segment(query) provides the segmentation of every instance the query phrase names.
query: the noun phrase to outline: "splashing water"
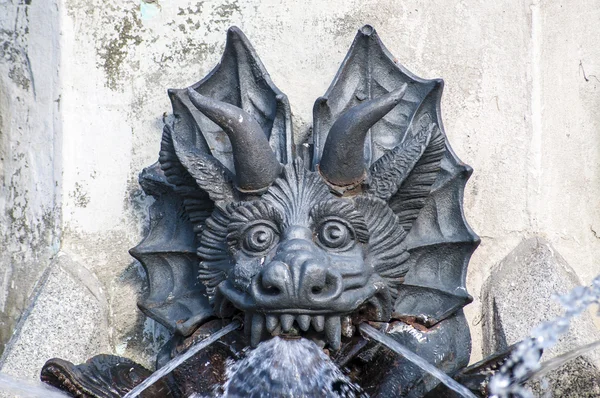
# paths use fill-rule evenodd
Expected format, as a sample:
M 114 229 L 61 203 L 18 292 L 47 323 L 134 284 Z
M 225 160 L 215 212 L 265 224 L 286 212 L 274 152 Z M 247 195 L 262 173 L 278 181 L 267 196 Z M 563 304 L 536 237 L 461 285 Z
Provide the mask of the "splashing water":
M 600 276 L 597 276 L 589 287 L 580 286 L 576 287 L 570 292 L 562 296 L 555 295 L 554 297 L 565 309 L 564 315 L 543 323 L 534 329 L 531 333 L 531 339 L 525 340 L 519 344 L 511 356 L 501 368 L 499 372 L 491 378 L 489 386 L 491 397 L 502 398 L 512 397 L 521 398 L 533 397 L 532 391 L 521 384 L 544 369 L 540 362 L 540 358 L 542 350 L 553 346 L 561 335 L 567 332 L 571 320 L 585 311 L 590 305 L 600 303 Z M 593 343 L 569 353 L 563 357 L 561 363 L 577 355 L 581 355 L 585 349 L 595 348 L 597 344 Z
M 258 347 L 250 352 L 246 358 L 231 365 L 227 370 L 228 379 L 224 386 L 224 392 L 223 397 L 357 397 L 367 395 L 361 394 L 360 389 L 349 380 L 320 348 L 310 340 L 304 339 L 285 340 L 278 337 L 260 343 Z
M 371 326 L 363 322 L 359 327 L 364 334 L 386 346 L 390 349 L 399 354 L 423 370 L 435 377 L 450 389 L 464 397 L 469 398 L 477 398 L 471 391 L 431 364 L 405 347 L 397 341 L 385 334 L 377 330 Z
M 55 388 L 41 382 L 35 382 L 14 377 L 4 373 L 0 373 L 0 390 L 3 394 L 11 394 L 6 396 L 28 397 L 63 398 L 70 396 L 65 393 Z
M 241 324 L 239 321 L 233 321 L 228 325 L 211 335 L 201 341 L 196 343 L 184 353 L 174 358 L 125 395 L 123 398 L 131 398 L 138 397 L 141 393 L 180 365 L 203 349 L 227 334 L 239 328 Z

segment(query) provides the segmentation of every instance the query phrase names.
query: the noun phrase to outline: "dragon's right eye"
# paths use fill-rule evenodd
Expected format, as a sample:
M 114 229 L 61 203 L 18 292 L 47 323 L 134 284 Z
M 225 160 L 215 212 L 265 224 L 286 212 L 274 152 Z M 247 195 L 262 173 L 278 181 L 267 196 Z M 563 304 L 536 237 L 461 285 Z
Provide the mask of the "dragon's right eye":
M 354 231 L 350 224 L 343 220 L 338 218 L 325 219 L 317 230 L 318 242 L 320 245 L 326 248 L 341 251 L 349 250 L 354 244 Z
M 248 226 L 244 231 L 242 243 L 242 248 L 247 254 L 254 255 L 263 254 L 272 248 L 278 242 L 278 233 L 275 225 L 267 221 L 258 221 Z

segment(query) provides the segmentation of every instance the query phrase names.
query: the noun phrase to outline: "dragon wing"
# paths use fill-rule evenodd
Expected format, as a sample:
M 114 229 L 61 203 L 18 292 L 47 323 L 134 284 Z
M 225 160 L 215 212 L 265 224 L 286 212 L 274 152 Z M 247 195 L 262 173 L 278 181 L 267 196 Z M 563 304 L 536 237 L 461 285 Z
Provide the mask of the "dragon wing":
M 317 99 L 313 109 L 314 127 L 314 135 L 313 168 L 319 163 L 329 130 L 337 118 L 348 109 L 367 100 L 379 97 L 407 84 L 405 93 L 399 104 L 371 128 L 365 143 L 365 160 L 369 166 L 386 153 L 401 144 L 405 134 L 420 106 L 432 91 L 439 89 L 443 82 L 439 80 L 427 80 L 417 77 L 400 65 L 386 48 L 373 28 L 367 24 L 359 30 L 340 68 L 331 85 L 323 97 Z
M 190 87 L 205 96 L 237 106 L 252 116 L 262 127 L 277 158 L 283 165 L 291 161 L 293 144 L 291 125 L 291 113 L 288 99 L 274 84 L 248 39 L 237 27 L 231 27 L 228 31 L 224 53 L 219 64 L 203 79 Z M 175 119 L 174 130 L 179 139 L 213 156 L 228 168 L 231 172 L 235 174 L 229 139 L 222 129 L 200 112 L 191 102 L 185 89 L 169 89 Z
M 139 180 L 145 192 L 156 199 L 150 210 L 150 230 L 141 243 L 129 252 L 141 262 L 148 275 L 148 295 L 137 304 L 143 312 L 175 333 L 187 336 L 214 314 L 205 287 L 198 279 L 199 259 L 197 252 L 199 238 L 208 217 L 212 214 L 216 203 L 237 200 L 236 193 L 231 182 L 235 172 L 229 139 L 223 130 L 197 110 L 190 100 L 186 89 L 169 89 L 169 94 L 173 108 L 173 123 L 164 127 L 159 162 L 143 170 Z M 278 160 L 284 164 L 292 158 L 291 115 L 287 98 L 273 83 L 248 40 L 238 28 L 233 27 L 228 30 L 226 46 L 220 63 L 203 79 L 190 87 L 205 96 L 232 104 L 246 111 L 260 124 Z
M 146 194 L 154 196 L 155 201 L 150 208 L 150 230 L 140 244 L 130 250 L 130 254 L 140 261 L 146 271 L 148 282 L 148 293 L 146 297 L 138 301 L 138 307 L 148 316 L 168 328 L 171 332 L 186 335 L 191 334 L 197 324 L 213 316 L 212 307 L 209 303 L 205 286 L 197 279 L 196 236 L 189 216 L 186 211 L 183 198 L 174 185 L 170 184 L 158 162 L 144 169 L 140 175 L 140 183 Z M 210 208 L 213 204 L 207 199 L 204 204 Z
M 382 96 L 406 84 L 406 92 L 398 105 L 371 128 L 364 143 L 365 161 L 370 170 L 371 184 L 367 192 L 387 201 L 408 234 L 404 242 L 411 255 L 402 268 L 409 267 L 395 303 L 394 317 L 415 319 L 427 325 L 432 325 L 446 318 L 472 300 L 465 288 L 466 271 L 469 259 L 479 242 L 479 238 L 471 229 L 464 218 L 462 206 L 464 187 L 472 170 L 458 159 L 447 142 L 441 119 L 440 102 L 444 82 L 439 79 L 427 80 L 417 77 L 400 65 L 385 47 L 372 27 L 367 25 L 359 30 L 349 51 L 326 94 L 317 100 L 314 107 L 313 168 L 317 168 L 329 130 L 338 117 L 352 107 L 364 101 Z
M 462 204 L 465 184 L 472 172 L 471 168 L 460 161 L 446 142 L 447 150 L 441 162 L 441 170 L 424 205 L 415 221 L 405 241 L 411 255 L 409 259 L 408 272 L 405 276 L 403 288 L 399 292 L 395 307 L 394 318 L 414 318 L 428 326 L 432 326 L 472 301 L 472 297 L 468 294 L 465 286 L 467 267 L 471 256 L 479 243 L 479 238 L 469 226 L 464 216 Z

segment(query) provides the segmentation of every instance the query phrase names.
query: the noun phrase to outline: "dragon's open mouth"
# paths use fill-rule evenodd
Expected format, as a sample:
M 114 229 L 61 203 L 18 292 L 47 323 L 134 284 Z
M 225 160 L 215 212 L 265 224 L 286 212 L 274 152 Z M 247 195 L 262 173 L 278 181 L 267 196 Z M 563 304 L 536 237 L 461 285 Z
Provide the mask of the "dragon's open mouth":
M 339 311 L 298 308 L 261 308 L 254 303 L 249 294 L 241 292 L 233 287 L 230 283 L 224 282 L 219 287 L 215 302 L 222 313 L 234 313 L 240 310 L 244 312 L 245 323 L 245 329 L 250 338 L 251 345 L 255 347 L 259 343 L 274 336 L 292 337 L 305 337 L 323 345 L 328 344 L 331 349 L 339 349 L 342 337 L 351 337 L 355 331 L 355 326 L 364 321 L 388 321 L 390 314 L 390 296 L 388 291 L 382 283 L 378 282 L 372 283 L 360 289 L 355 289 L 343 293 L 341 299 L 347 293 L 353 297 L 353 301 L 345 300 L 331 307 Z

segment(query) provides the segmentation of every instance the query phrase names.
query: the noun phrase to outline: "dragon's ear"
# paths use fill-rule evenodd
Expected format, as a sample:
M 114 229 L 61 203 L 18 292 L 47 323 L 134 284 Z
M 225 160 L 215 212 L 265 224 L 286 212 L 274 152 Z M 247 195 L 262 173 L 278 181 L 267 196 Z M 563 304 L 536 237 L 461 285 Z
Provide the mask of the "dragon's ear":
M 184 199 L 188 199 L 188 204 L 193 205 L 192 201 L 209 199 L 215 202 L 236 200 L 237 196 L 233 187 L 231 173 L 216 158 L 203 152 L 194 146 L 184 142 L 179 142 L 172 129 L 169 125 L 164 125 L 159 161 L 167 180 Z
M 368 192 L 387 201 L 406 231 L 409 231 L 424 205 L 439 174 L 441 161 L 446 149 L 444 136 L 436 124 L 432 123 L 429 114 L 424 114 L 418 121 L 412 124 L 407 133 L 403 142 L 380 158 L 370 168 L 371 180 Z

